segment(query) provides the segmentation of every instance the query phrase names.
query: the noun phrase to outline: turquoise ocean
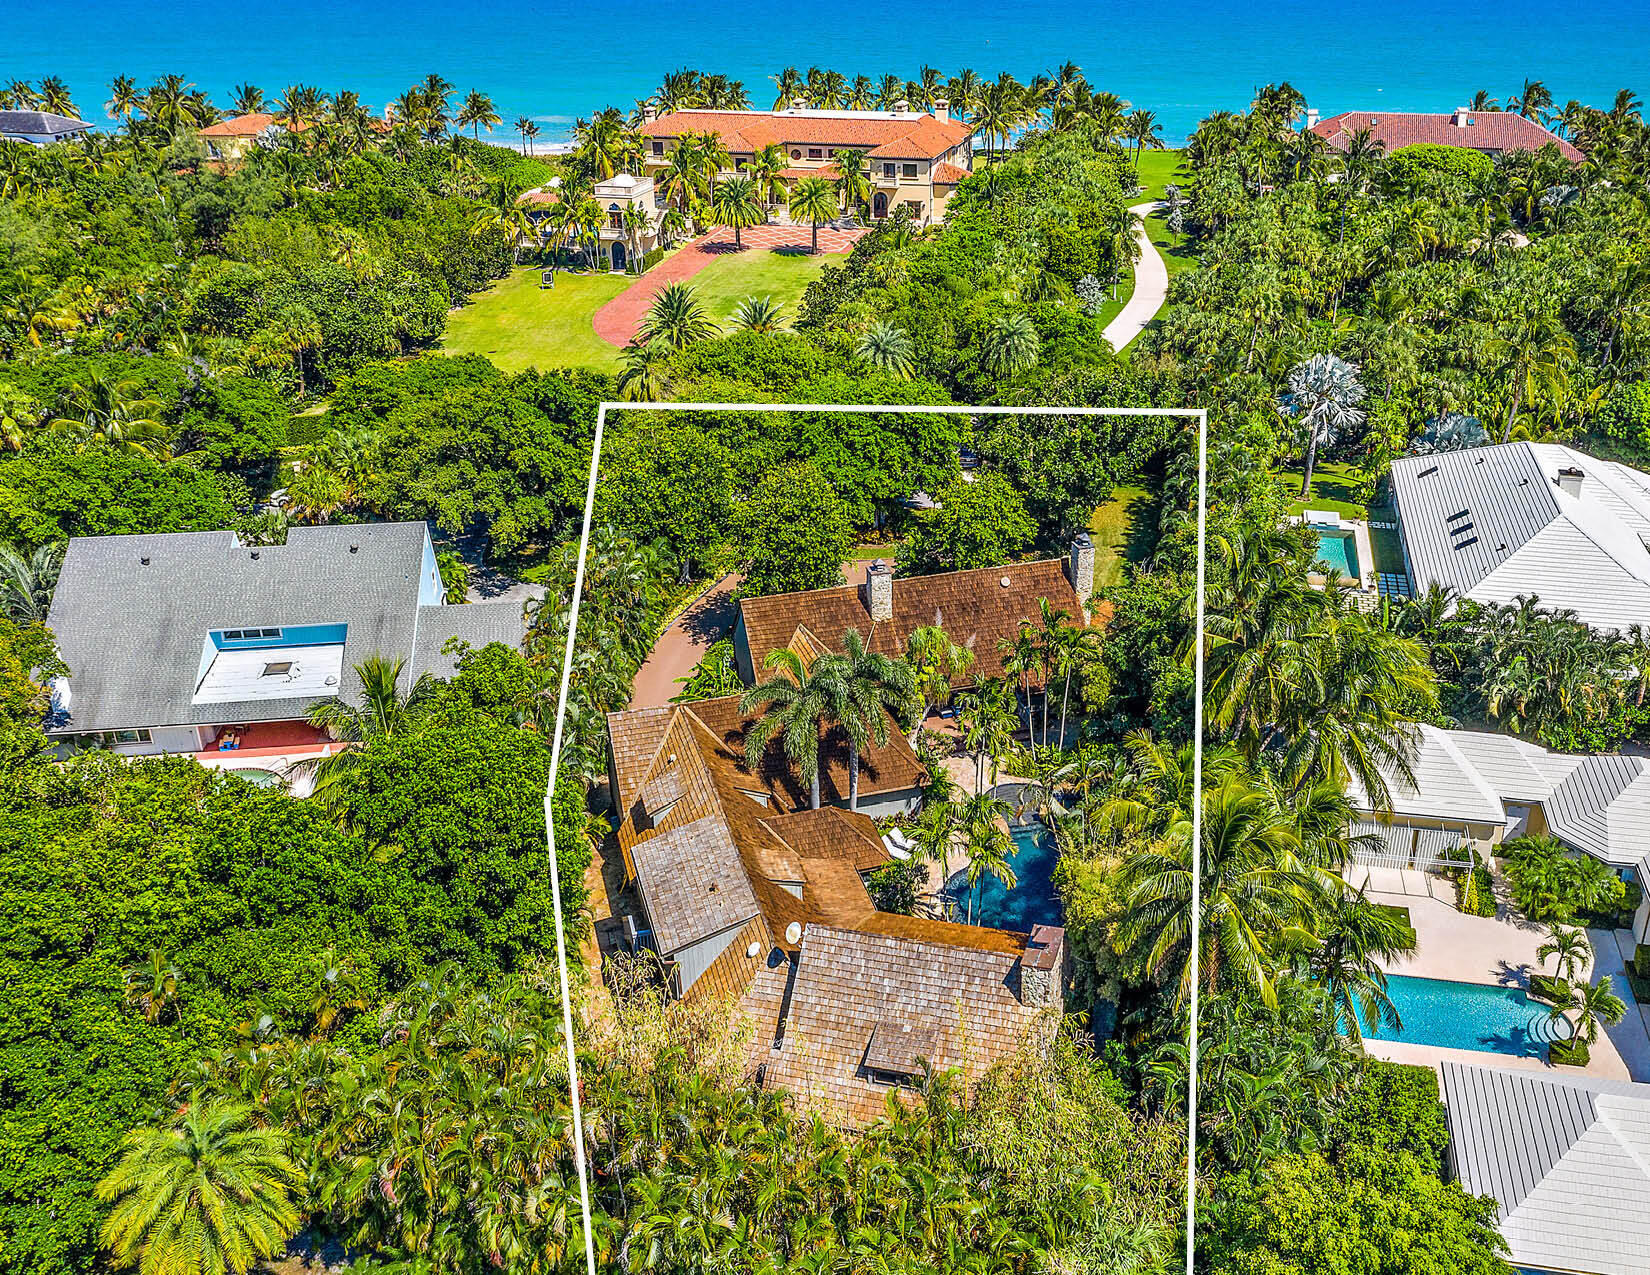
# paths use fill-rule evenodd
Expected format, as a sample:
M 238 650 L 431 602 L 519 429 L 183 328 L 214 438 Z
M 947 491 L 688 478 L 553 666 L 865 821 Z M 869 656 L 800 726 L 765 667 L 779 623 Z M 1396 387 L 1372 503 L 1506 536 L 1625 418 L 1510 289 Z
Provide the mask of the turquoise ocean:
M 1081 66 L 1092 84 L 1156 111 L 1167 141 L 1180 142 L 1209 111 L 1244 107 L 1257 85 L 1288 78 L 1324 116 L 1345 109 L 1448 110 L 1481 88 L 1502 99 L 1529 77 L 1544 80 L 1560 104 L 1571 97 L 1602 106 L 1623 86 L 1650 96 L 1650 1 L 1538 2 L 1531 0 L 1413 0 L 1244 3 L 984 0 L 887 4 L 866 0 L 781 4 L 766 0 L 726 0 L 718 5 L 609 0 L 586 4 L 417 0 L 323 3 L 318 0 L 264 0 L 244 7 L 200 0 L 84 0 L 70 7 L 0 0 L 0 80 L 58 74 L 67 81 L 85 118 L 102 121 L 107 82 L 122 72 L 147 80 L 175 71 L 223 101 L 235 84 L 250 80 L 272 97 L 291 82 L 354 90 L 376 107 L 428 72 L 491 94 L 507 122 L 524 115 L 539 121 L 543 141 L 566 137 L 573 120 L 611 104 L 628 108 L 668 70 L 688 66 L 741 78 L 761 108 L 774 101 L 770 75 L 785 65 L 832 67 L 847 74 L 914 76 L 924 63 L 950 73 L 966 66 L 989 78 L 1006 68 L 1022 80 L 1069 60 Z

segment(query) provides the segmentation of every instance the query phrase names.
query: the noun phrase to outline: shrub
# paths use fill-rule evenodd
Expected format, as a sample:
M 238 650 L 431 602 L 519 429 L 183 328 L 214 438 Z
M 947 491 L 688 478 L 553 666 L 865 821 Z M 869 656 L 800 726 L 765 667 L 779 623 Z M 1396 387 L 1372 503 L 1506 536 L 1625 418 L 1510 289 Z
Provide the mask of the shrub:
M 1549 1061 L 1555 1065 L 1567 1065 L 1581 1067 L 1587 1066 L 1590 1060 L 1590 1049 L 1584 1040 L 1554 1040 L 1549 1047 Z
M 1533 974 L 1530 979 L 1530 996 L 1547 1004 L 1569 1004 L 1571 997 L 1570 983 L 1560 977 L 1544 974 Z
M 1436 1073 L 1431 1067 L 1399 1064 L 1370 1059 L 1360 1071 L 1356 1085 L 1349 1090 L 1331 1126 L 1331 1141 L 1339 1157 L 1355 1146 L 1387 1152 L 1410 1152 L 1440 1170 L 1448 1136 Z
M 1506 872 L 1515 903 L 1529 919 L 1542 922 L 1570 922 L 1581 912 L 1596 916 L 1614 916 L 1626 900 L 1626 885 L 1600 861 L 1584 854 L 1574 854 L 1551 836 L 1523 836 L 1503 844 Z
M 867 887 L 875 907 L 880 911 L 910 915 L 915 911 L 919 885 L 926 880 L 926 866 L 912 861 L 893 861 L 875 870 L 868 875 Z
M 1466 870 L 1456 870 L 1450 874 L 1455 883 L 1457 909 L 1468 915 L 1491 917 L 1496 916 L 1496 904 L 1493 892 L 1493 876 L 1484 864 L 1475 862 L 1469 875 Z

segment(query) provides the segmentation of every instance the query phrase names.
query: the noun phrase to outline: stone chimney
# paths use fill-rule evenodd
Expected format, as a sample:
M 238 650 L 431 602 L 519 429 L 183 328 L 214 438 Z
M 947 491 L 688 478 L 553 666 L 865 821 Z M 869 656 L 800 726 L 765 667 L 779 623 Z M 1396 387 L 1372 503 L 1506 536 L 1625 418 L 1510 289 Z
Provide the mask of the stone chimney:
M 643 116 L 644 122 L 650 122 L 656 120 L 659 114 L 657 105 L 650 101 L 643 105 Z
M 1581 490 L 1585 475 L 1582 469 L 1572 466 L 1559 469 L 1556 481 L 1560 490 L 1570 497 L 1579 499 L 1581 495 Z
M 1086 614 L 1094 589 L 1095 552 L 1091 537 L 1085 532 L 1080 532 L 1073 541 L 1066 566 L 1066 572 L 1079 601 Z
M 933 113 L 936 119 L 943 121 L 949 121 L 949 103 L 948 99 L 942 97 L 934 100 Z
M 861 589 L 862 600 L 873 623 L 892 621 L 893 615 L 893 578 L 891 566 L 884 560 L 879 559 L 867 564 L 865 581 Z
M 1022 1005 L 1038 1008 L 1059 1007 L 1062 1002 L 1067 973 L 1067 951 L 1064 928 L 1039 924 L 1032 927 L 1027 946 L 1017 961 L 1018 978 L 1017 995 Z

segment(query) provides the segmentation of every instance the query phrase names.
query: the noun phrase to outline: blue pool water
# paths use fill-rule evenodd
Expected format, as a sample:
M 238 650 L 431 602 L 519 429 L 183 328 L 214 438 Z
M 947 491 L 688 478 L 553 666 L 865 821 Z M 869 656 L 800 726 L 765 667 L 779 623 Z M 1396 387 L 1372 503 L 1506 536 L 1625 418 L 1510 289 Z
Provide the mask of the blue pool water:
M 1568 1034 L 1563 1024 L 1548 1022 L 1547 1007 L 1531 1000 L 1521 989 L 1394 975 L 1388 977 L 1388 994 L 1401 1017 L 1402 1030 L 1394 1030 L 1383 1024 L 1365 1035 L 1369 1038 L 1467 1050 L 1492 1052 L 1519 1057 L 1543 1057 L 1546 1044 Z
M 1326 568 L 1333 568 L 1349 579 L 1357 580 L 1360 575 L 1354 539 L 1351 535 L 1339 535 L 1325 532 L 1319 534 L 1317 553 L 1317 563 Z
M 994 877 L 986 877 L 981 884 L 974 911 L 974 923 L 1026 933 L 1036 924 L 1063 925 L 1063 911 L 1052 880 L 1052 873 L 1058 856 L 1054 836 L 1043 824 L 1033 822 L 1010 829 L 1015 849 L 1010 863 L 1017 877 L 1015 888 L 1008 890 Z M 953 874 L 946 884 L 946 894 L 954 900 L 956 919 L 967 919 L 969 890 L 964 873 Z

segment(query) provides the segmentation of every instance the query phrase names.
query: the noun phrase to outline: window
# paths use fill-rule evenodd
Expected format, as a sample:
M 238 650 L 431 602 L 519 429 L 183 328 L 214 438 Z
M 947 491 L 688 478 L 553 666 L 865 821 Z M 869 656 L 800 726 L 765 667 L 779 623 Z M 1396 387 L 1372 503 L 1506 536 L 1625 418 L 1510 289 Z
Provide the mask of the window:
M 220 634 L 223 641 L 253 641 L 273 639 L 281 639 L 283 632 L 281 628 L 252 628 L 250 629 L 226 630 Z
M 265 664 L 261 675 L 265 677 L 276 676 L 288 676 L 294 671 L 294 664 L 290 661 L 280 661 Z
M 151 732 L 147 729 L 138 729 L 134 730 L 121 730 L 107 733 L 113 743 L 147 743 L 152 742 Z
M 663 156 L 664 152 L 664 143 L 658 140 L 652 141 L 652 154 L 655 156 Z
M 111 747 L 123 744 L 146 743 L 152 742 L 151 732 L 147 729 L 107 731 L 76 736 L 75 745 L 80 748 Z
M 902 174 L 904 178 L 913 179 L 918 176 L 918 165 L 915 163 L 905 163 L 902 167 Z
M 801 159 L 801 152 L 797 149 L 793 149 L 790 153 L 791 159 Z
M 895 176 L 896 166 L 893 162 L 885 162 L 882 167 L 884 177 L 891 178 Z
M 812 147 L 808 149 L 808 158 L 816 160 L 823 158 L 823 148 Z

